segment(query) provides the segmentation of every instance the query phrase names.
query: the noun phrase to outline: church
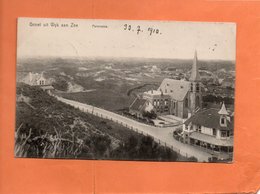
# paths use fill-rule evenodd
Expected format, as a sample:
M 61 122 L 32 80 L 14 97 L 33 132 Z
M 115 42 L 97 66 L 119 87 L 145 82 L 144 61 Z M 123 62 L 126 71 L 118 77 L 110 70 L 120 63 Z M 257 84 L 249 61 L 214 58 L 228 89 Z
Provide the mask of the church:
M 180 118 L 187 118 L 192 115 L 198 110 L 202 107 L 202 100 L 201 81 L 199 73 L 198 64 L 197 52 L 195 51 L 190 77 L 188 81 L 184 80 L 176 80 L 168 78 L 165 78 L 162 82 L 160 86 L 157 90 L 151 90 L 143 93 L 141 98 L 146 100 L 142 102 L 146 103 L 152 104 L 154 112 L 158 115 L 173 115 Z M 135 100 L 130 107 L 130 112 L 131 114 L 132 107 L 136 107 L 135 102 L 140 102 L 140 100 Z M 140 108 L 139 111 L 143 111 Z

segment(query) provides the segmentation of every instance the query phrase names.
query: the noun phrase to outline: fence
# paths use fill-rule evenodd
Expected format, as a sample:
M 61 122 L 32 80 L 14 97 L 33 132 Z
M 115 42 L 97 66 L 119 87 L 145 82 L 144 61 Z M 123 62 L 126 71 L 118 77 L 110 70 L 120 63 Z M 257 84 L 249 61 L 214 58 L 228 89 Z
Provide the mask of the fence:
M 193 157 L 194 155 L 189 154 L 183 151 L 178 148 L 174 147 L 174 146 L 167 143 L 151 135 L 140 130 L 136 127 L 135 127 L 117 119 L 113 118 L 111 115 L 103 114 L 95 110 L 95 109 L 99 109 L 97 108 L 92 106 L 86 107 L 80 107 L 80 105 L 76 105 L 73 103 L 74 101 L 69 100 L 58 97 L 58 101 L 59 100 L 76 108 L 82 111 L 83 112 L 89 113 L 98 117 L 110 120 L 123 126 L 136 132 L 145 136 L 149 136 L 150 137 L 156 142 L 160 145 L 167 147 L 178 153 L 183 156 L 188 158 L 189 157 Z M 124 116 L 118 115 L 119 116 L 123 117 Z M 76 101 L 75 103 L 77 103 Z M 125 118 L 127 118 L 126 116 Z M 136 120 L 135 122 L 137 122 Z

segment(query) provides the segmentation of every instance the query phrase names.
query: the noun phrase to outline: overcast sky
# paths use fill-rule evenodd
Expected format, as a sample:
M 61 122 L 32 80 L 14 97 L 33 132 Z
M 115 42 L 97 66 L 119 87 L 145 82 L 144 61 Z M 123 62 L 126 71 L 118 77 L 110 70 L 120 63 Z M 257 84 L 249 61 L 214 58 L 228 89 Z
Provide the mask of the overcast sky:
M 54 57 L 100 57 L 133 57 L 185 59 L 193 58 L 195 49 L 197 51 L 199 59 L 212 59 L 235 60 L 236 42 L 236 25 L 232 23 L 176 22 L 142 21 L 106 20 L 50 19 L 23 18 L 19 18 L 18 23 L 18 43 L 17 48 L 18 58 L 29 57 L 49 56 Z M 159 29 L 159 33 L 150 34 L 147 28 Z M 61 24 L 67 24 L 71 26 L 71 22 L 77 25 L 78 27 L 61 27 Z M 126 24 L 131 26 L 131 30 L 124 30 Z M 58 24 L 59 27 L 49 26 L 52 22 Z M 140 26 L 141 30 L 137 36 L 137 26 Z M 30 26 L 33 24 L 39 24 L 40 22 L 41 26 Z M 43 24 L 49 24 L 44 27 Z

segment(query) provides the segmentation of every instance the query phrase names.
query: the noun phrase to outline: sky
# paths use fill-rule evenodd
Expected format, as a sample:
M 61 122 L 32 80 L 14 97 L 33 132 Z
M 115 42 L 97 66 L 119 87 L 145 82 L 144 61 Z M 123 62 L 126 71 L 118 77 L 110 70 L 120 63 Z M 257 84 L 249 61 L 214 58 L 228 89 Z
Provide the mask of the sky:
M 210 60 L 231 60 L 235 61 L 236 49 L 236 27 L 235 23 L 220 23 L 198 22 L 155 21 L 100 20 L 80 19 L 54 19 L 32 18 L 18 18 L 17 58 L 32 57 L 109 57 L 113 58 L 122 57 L 182 59 L 192 59 L 196 50 L 199 59 Z M 137 35 L 137 29 L 141 29 Z M 153 32 L 151 35 L 149 29 Z

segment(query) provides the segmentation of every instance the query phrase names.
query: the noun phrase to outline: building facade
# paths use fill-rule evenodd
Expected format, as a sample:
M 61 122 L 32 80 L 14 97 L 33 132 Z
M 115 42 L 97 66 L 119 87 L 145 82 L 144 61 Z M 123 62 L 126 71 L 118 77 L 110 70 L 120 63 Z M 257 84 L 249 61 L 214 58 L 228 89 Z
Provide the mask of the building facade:
M 233 148 L 233 127 L 234 129 L 233 120 L 234 120 L 232 114 L 228 112 L 226 108 L 224 102 L 219 110 L 214 108 L 208 109 L 203 109 L 197 112 L 184 122 L 183 127 L 183 136 L 184 142 L 192 145 L 200 147 L 209 152 L 214 156 L 219 159 L 228 159 L 232 158 Z
M 149 91 L 143 93 L 142 98 L 148 101 L 152 104 L 157 115 L 174 115 L 181 118 L 188 118 L 188 116 L 193 114 L 202 107 L 201 81 L 199 73 L 198 66 L 197 52 L 195 52 L 191 73 L 190 79 L 188 81 L 184 80 L 177 80 L 166 78 L 163 80 L 160 86 L 157 90 L 153 90 Z
M 43 73 L 35 73 L 29 72 L 27 76 L 26 75 L 24 79 L 23 77 L 22 83 L 23 82 L 29 85 L 36 86 L 34 85 L 42 86 L 47 84 L 46 81 L 46 80 L 43 75 Z

